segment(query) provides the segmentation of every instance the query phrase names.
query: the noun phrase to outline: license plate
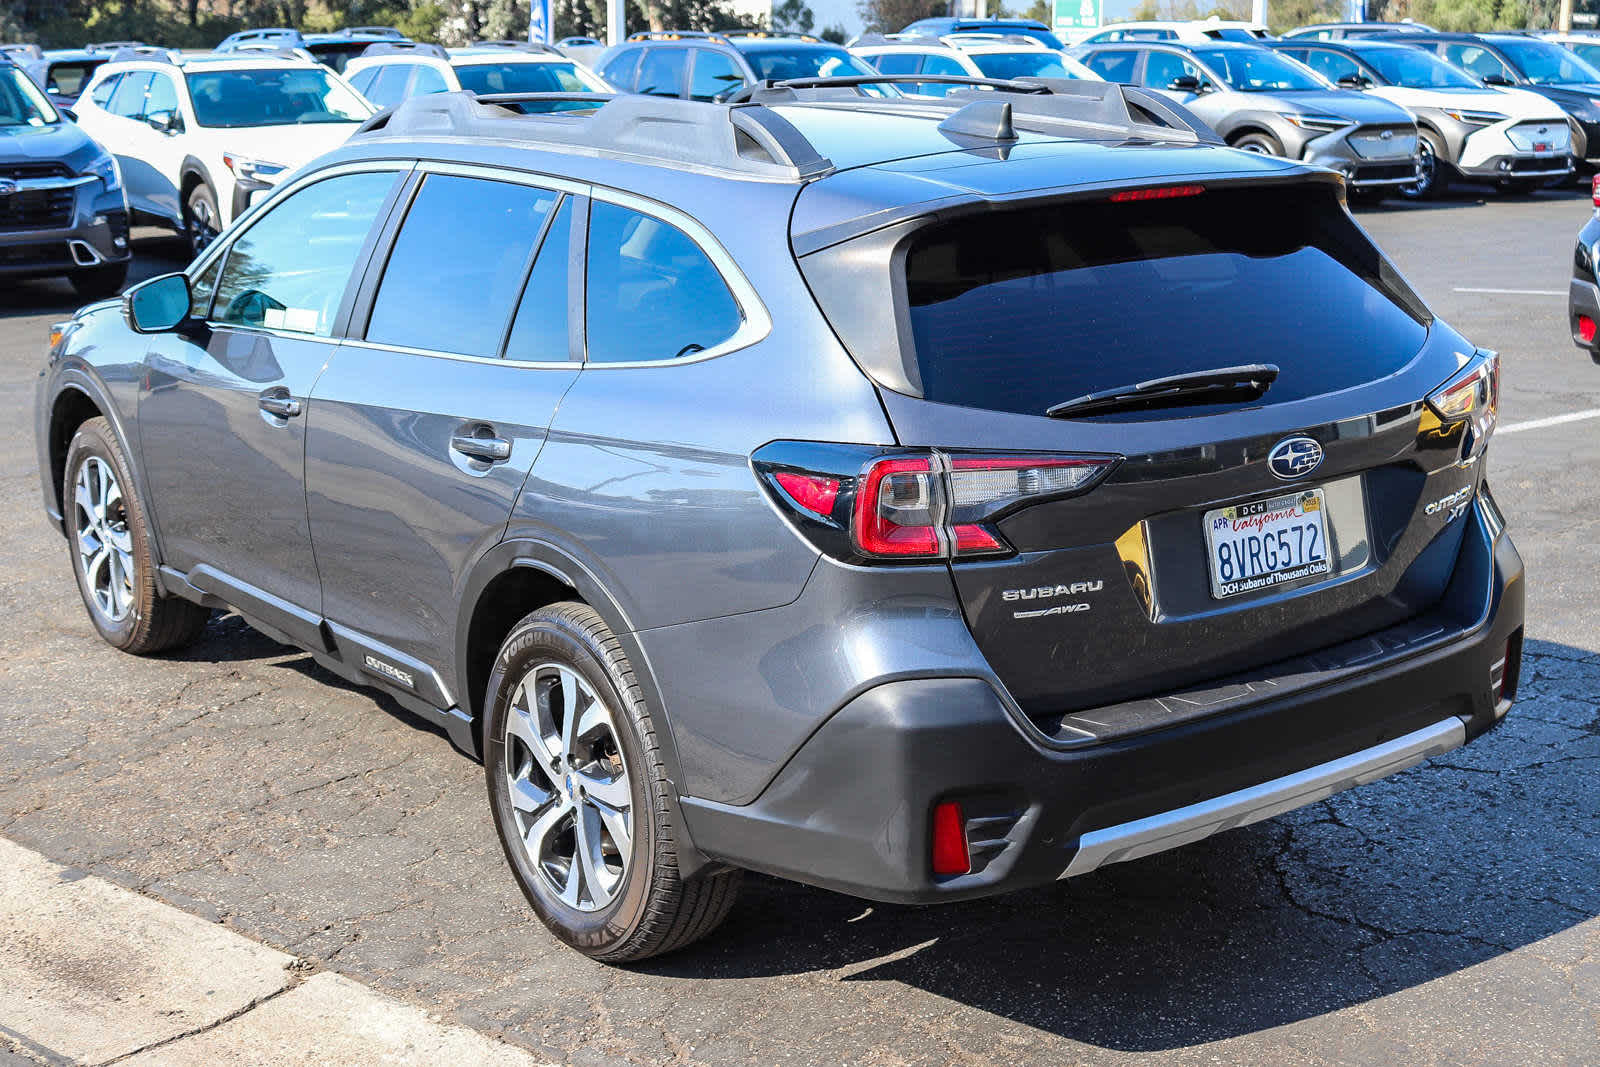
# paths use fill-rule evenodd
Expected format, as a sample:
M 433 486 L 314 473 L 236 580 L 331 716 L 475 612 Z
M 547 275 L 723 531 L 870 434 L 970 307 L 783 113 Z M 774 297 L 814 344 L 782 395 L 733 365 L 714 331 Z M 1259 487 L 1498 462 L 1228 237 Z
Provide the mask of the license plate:
M 1207 511 L 1204 516 L 1212 597 L 1220 600 L 1331 572 L 1323 489 L 1311 489 L 1279 497 Z

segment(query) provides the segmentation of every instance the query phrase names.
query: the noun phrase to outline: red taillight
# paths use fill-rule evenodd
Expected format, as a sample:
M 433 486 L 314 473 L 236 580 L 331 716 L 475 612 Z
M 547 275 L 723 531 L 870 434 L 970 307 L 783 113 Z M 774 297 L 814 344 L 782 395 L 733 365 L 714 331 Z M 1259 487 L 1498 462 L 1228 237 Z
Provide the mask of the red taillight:
M 936 557 L 941 555 L 938 528 L 942 516 L 941 491 L 932 458 L 889 458 L 872 464 L 862 477 L 855 501 L 853 532 L 857 548 L 865 555 L 896 558 L 917 557 Z
M 1593 343 L 1596 333 L 1596 323 L 1594 319 L 1586 315 L 1580 315 L 1578 319 L 1578 331 L 1580 339 L 1585 343 Z
M 1600 210 L 1600 174 L 1596 174 L 1591 180 L 1591 185 L 1592 201 L 1596 208 Z
M 1010 554 L 1012 549 L 992 524 L 1017 507 L 1087 491 L 1109 473 L 1121 457 L 1094 455 L 977 455 L 934 450 L 886 455 L 865 447 L 782 441 L 764 446 L 751 457 L 757 474 L 805 535 L 831 556 L 850 562 L 908 562 Z
M 956 802 L 940 802 L 934 809 L 932 831 L 932 867 L 934 875 L 959 875 L 969 873 L 971 866 L 961 806 Z
M 1132 189 L 1120 191 L 1110 195 L 1109 200 L 1114 203 L 1127 202 L 1136 202 L 1191 197 L 1202 194 L 1206 189 L 1203 185 L 1190 184 L 1186 185 Z
M 836 501 L 840 486 L 840 479 L 824 475 L 805 474 L 791 471 L 782 471 L 774 474 L 774 478 L 787 494 L 800 506 L 817 515 L 826 517 L 831 515 Z

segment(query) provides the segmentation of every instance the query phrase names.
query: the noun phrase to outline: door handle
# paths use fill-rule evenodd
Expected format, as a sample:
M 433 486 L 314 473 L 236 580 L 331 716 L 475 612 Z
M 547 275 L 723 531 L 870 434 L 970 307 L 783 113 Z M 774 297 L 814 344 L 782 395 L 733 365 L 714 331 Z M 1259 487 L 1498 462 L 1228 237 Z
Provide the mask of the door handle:
M 451 448 L 455 451 L 476 460 L 487 462 L 501 462 L 509 459 L 512 449 L 511 442 L 498 437 L 458 434 L 451 437 Z
M 263 411 L 281 418 L 291 418 L 301 414 L 302 408 L 301 402 L 288 395 L 286 390 L 280 388 L 261 393 L 258 398 L 258 406 Z

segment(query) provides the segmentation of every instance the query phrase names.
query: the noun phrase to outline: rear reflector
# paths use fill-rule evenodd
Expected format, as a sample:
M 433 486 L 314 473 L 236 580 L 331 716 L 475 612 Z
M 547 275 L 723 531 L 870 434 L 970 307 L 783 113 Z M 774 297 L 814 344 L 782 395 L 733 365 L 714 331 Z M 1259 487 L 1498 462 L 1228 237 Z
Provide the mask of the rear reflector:
M 1580 315 L 1578 319 L 1578 331 L 1580 339 L 1585 343 L 1593 343 L 1596 333 L 1596 323 L 1594 319 L 1586 315 Z
M 1591 180 L 1591 185 L 1592 201 L 1596 208 L 1600 208 L 1600 174 L 1596 174 Z
M 1205 190 L 1204 185 L 1178 185 L 1180 186 L 1146 188 L 1125 190 L 1114 193 L 1109 197 L 1110 202 L 1136 202 L 1191 197 L 1202 194 Z
M 971 869 L 962 810 L 958 802 L 940 802 L 934 809 L 932 833 L 932 867 L 934 875 L 959 875 L 968 873 Z
M 832 513 L 840 486 L 840 479 L 828 476 L 785 471 L 775 473 L 774 477 L 781 487 L 797 504 L 816 515 L 828 516 Z

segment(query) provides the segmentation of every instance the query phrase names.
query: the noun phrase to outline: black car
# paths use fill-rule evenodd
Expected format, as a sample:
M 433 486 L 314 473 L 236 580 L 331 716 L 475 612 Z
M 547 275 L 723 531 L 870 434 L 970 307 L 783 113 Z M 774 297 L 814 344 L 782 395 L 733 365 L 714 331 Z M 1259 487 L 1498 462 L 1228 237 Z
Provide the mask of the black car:
M 1431 51 L 1489 86 L 1524 89 L 1543 96 L 1560 106 L 1569 117 L 1573 132 L 1572 153 L 1581 170 L 1591 172 L 1600 166 L 1600 71 L 1567 49 L 1540 38 L 1519 34 L 1419 33 L 1411 32 L 1375 37 Z

